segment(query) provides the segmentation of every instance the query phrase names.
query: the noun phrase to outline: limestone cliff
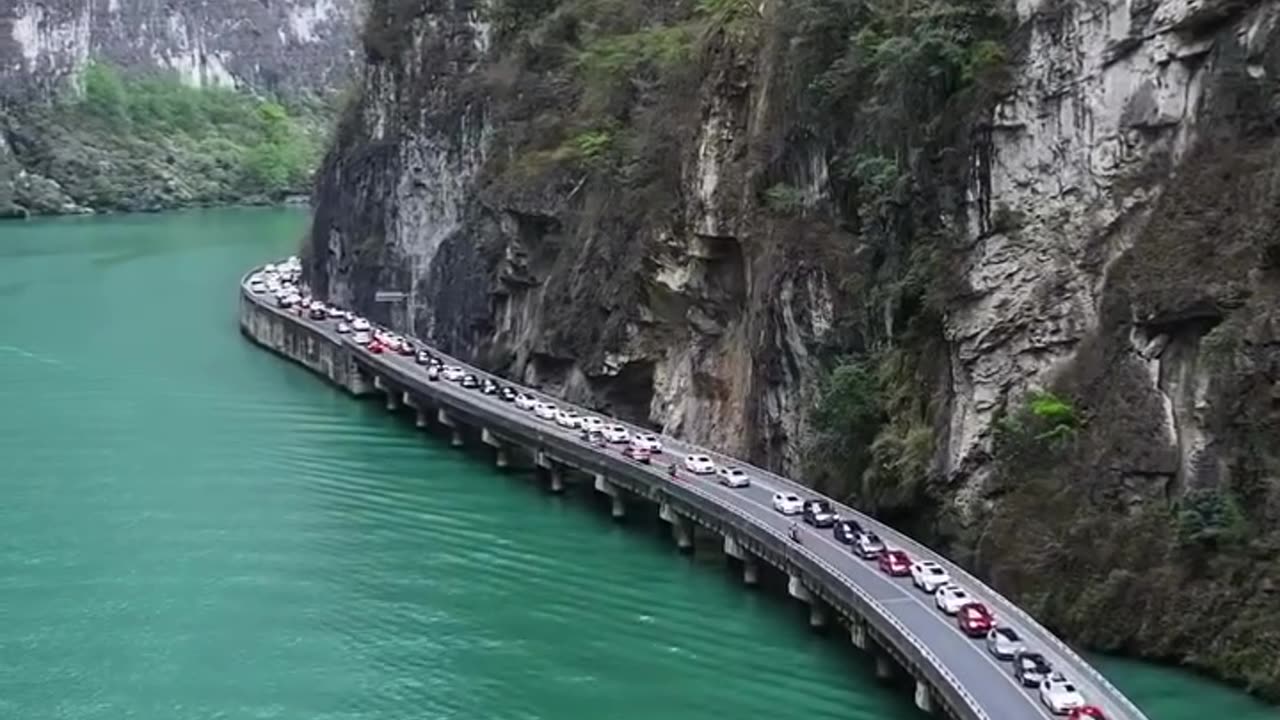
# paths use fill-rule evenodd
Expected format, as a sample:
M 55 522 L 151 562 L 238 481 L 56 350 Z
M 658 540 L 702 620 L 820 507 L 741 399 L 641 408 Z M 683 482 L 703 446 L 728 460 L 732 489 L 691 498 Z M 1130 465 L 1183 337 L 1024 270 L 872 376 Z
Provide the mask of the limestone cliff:
M 285 94 L 328 90 L 344 81 L 357 55 L 358 0 L 286 0 L 278 3 L 255 0 L 180 0 L 7 0 L 0 9 L 0 98 L 48 97 L 93 58 L 128 68 L 165 68 L 177 71 L 191 84 L 240 86 Z
M 273 165 L 298 152 L 253 152 L 260 138 L 233 115 L 254 111 L 232 97 L 177 92 L 183 88 L 218 89 L 282 101 L 300 121 L 290 131 L 318 138 L 328 127 L 328 105 L 348 83 L 358 56 L 357 35 L 364 0 L 177 0 L 11 0 L 0 4 L 0 216 L 104 210 L 141 210 L 262 199 L 307 188 L 309 172 L 284 180 Z M 122 77 L 90 87 L 85 74 L 97 66 Z M 248 178 L 257 163 L 259 180 Z M 156 85 L 162 73 L 169 86 Z
M 1272 696 L 1280 695 L 1278 563 L 1280 492 L 1273 438 L 1280 427 L 1280 356 L 1277 341 L 1280 78 L 1280 3 L 1269 0 L 930 2 L 903 12 L 849 0 L 650 2 L 543 0 L 531 3 L 375 0 L 367 23 L 361 100 L 346 117 L 320 178 L 305 270 L 313 289 L 505 373 L 600 408 L 799 474 L 932 537 L 1071 637 L 1095 646 L 1192 664 Z M 408 291 L 405 303 L 375 303 L 377 290 Z

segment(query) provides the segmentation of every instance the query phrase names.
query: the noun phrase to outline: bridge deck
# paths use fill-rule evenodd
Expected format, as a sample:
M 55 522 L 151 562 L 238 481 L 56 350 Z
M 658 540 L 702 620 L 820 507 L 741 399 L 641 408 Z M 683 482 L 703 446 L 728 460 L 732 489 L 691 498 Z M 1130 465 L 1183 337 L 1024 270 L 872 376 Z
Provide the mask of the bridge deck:
M 314 321 L 277 308 L 268 297 L 253 295 L 242 282 L 242 297 L 258 308 L 319 333 L 337 346 L 347 348 L 361 365 L 416 394 L 439 399 L 451 406 L 500 423 L 513 440 L 535 439 L 534 447 L 551 442 L 581 458 L 597 455 L 602 468 L 619 468 L 628 474 L 645 473 L 649 484 L 670 487 L 673 493 L 692 492 L 700 499 L 732 512 L 791 553 L 798 553 L 887 618 L 919 665 L 937 667 L 936 683 L 953 685 L 952 706 L 963 716 L 1000 720 L 1051 716 L 1034 690 L 1022 688 L 1012 676 L 1012 666 L 989 655 L 983 642 L 967 638 L 952 619 L 935 609 L 932 598 L 914 588 L 908 579 L 886 577 L 872 564 L 857 558 L 825 531 L 807 531 L 802 548 L 796 548 L 784 538 L 792 519 L 779 515 L 770 504 L 775 490 L 790 490 L 804 497 L 820 497 L 816 492 L 768 471 L 664 435 L 664 457 L 655 458 L 655 466 L 644 466 L 622 461 L 616 449 L 596 448 L 582 441 L 578 433 L 539 419 L 495 398 L 443 381 L 427 381 L 425 371 L 410 358 L 392 354 L 373 354 L 335 331 L 336 321 Z M 1073 650 L 1014 604 L 936 552 L 856 510 L 832 501 L 842 515 L 876 531 L 889 546 L 903 549 L 914 559 L 932 559 L 947 568 L 953 579 L 992 609 L 1001 625 L 1013 627 L 1031 649 L 1039 652 L 1078 686 L 1088 702 L 1103 709 L 1112 720 L 1146 720 L 1141 711 Z M 749 489 L 730 489 L 708 480 L 672 483 L 663 468 L 671 459 L 694 453 L 706 454 L 718 461 L 741 467 L 752 477 Z M 600 414 L 500 378 L 495 379 L 539 398 L 590 415 Z M 482 377 L 491 375 L 432 349 L 446 360 Z M 634 432 L 652 432 L 620 422 Z

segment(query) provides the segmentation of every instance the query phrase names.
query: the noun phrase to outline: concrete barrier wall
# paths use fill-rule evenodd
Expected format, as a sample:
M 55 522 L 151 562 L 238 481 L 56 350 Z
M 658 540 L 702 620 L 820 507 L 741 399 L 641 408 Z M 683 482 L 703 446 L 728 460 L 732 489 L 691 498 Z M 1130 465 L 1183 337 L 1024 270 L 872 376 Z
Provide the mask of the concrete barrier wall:
M 366 395 L 375 391 L 370 381 L 366 378 L 357 364 L 350 349 L 336 337 L 332 337 L 307 325 L 288 313 L 277 310 L 242 293 L 240 300 L 240 325 L 242 333 L 256 343 L 304 366 L 354 395 Z

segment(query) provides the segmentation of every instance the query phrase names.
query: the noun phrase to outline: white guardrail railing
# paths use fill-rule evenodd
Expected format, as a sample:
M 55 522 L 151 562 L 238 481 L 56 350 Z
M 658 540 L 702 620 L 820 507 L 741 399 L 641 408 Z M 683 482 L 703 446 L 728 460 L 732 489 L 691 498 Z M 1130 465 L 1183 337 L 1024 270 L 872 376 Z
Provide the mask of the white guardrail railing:
M 1053 647 L 1056 653 L 1089 676 L 1093 683 L 1106 693 L 1114 704 L 1124 709 L 1132 720 L 1146 720 L 1145 714 L 1123 693 L 1095 668 L 1055 634 L 1045 628 L 1026 611 L 938 552 L 856 509 L 833 501 L 833 505 L 847 516 L 851 516 L 864 526 L 872 528 L 887 544 L 895 545 L 913 555 L 934 558 L 945 568 L 953 579 L 965 585 L 972 594 L 981 595 L 999 613 L 1018 618 L 1023 626 L 1044 643 Z M 761 476 L 789 490 L 812 495 L 814 491 L 794 481 L 766 470 L 747 465 Z M 746 465 L 739 460 L 713 452 L 706 452 L 718 461 Z
M 1013 615 L 1037 639 L 1053 648 L 1057 654 L 1088 675 L 1092 683 L 1108 695 L 1112 705 L 1124 710 L 1128 720 L 1146 720 L 1146 716 L 1117 688 L 1074 650 L 1018 606 L 936 551 L 854 508 L 832 501 L 843 514 L 874 530 L 888 544 L 897 546 L 911 554 L 936 559 L 955 579 L 964 583 L 972 593 L 980 595 L 1000 614 Z M 938 676 L 979 719 L 989 717 L 957 679 L 913 633 L 851 579 L 806 548 L 800 554 L 858 596 L 864 605 L 875 610 L 912 648 Z M 737 509 L 722 503 L 695 486 L 673 483 L 662 472 L 650 471 L 644 481 L 682 490 L 692 490 L 719 509 L 733 514 L 758 531 L 766 533 L 775 541 L 783 539 L 779 532 L 754 520 Z M 815 491 L 787 478 L 718 452 L 698 447 L 697 451 L 713 458 L 719 463 L 747 467 L 755 477 L 767 480 L 783 489 L 814 496 Z M 566 404 L 563 399 L 500 378 L 443 353 L 433 347 L 431 351 L 449 363 L 463 367 L 479 376 L 492 378 L 548 402 Z M 389 374 L 401 375 L 400 369 L 365 350 L 346 337 L 329 333 L 326 328 L 316 328 L 341 344 L 346 344 L 369 361 L 385 368 Z M 247 281 L 256 269 L 242 277 L 241 292 L 244 297 L 273 313 L 294 321 L 304 320 L 247 290 Z M 684 441 L 634 424 L 609 418 L 633 431 L 658 435 L 667 444 L 693 447 Z M 617 459 L 573 437 L 574 450 L 601 455 L 613 464 Z M 490 421 L 499 420 L 505 425 L 508 419 L 500 414 L 487 412 L 481 405 L 467 403 L 467 409 L 485 414 Z M 562 440 L 567 438 L 535 431 L 540 438 Z M 632 471 L 641 466 L 620 462 L 619 467 Z M 507 430 L 528 433 L 529 427 L 520 425 Z M 419 382 L 419 378 L 402 378 L 401 382 Z
M 626 462 L 583 441 L 578 436 L 547 432 L 530 422 L 522 422 L 469 401 L 466 395 L 438 391 L 430 386 L 420 390 L 459 408 L 453 410 L 469 415 L 496 430 L 534 439 L 540 447 L 566 454 L 591 457 L 598 467 L 582 468 L 615 476 L 624 475 L 633 480 L 659 488 L 668 496 L 695 495 L 705 507 L 687 497 L 679 498 L 702 512 L 733 515 L 735 529 L 782 549 L 784 554 L 803 559 L 798 563 L 820 582 L 828 575 L 828 586 L 852 594 L 859 602 L 849 602 L 851 606 L 861 605 L 867 618 L 885 638 L 893 642 L 897 651 L 920 667 L 935 690 L 948 696 L 949 706 L 975 720 L 992 720 L 990 715 L 928 646 L 884 606 L 844 573 L 802 546 L 798 548 L 786 540 L 782 533 L 734 507 L 726 504 L 696 485 L 674 482 L 658 468 Z M 347 342 L 372 364 L 379 366 L 391 381 L 406 387 L 422 382 L 419 378 L 408 376 L 404 370 Z

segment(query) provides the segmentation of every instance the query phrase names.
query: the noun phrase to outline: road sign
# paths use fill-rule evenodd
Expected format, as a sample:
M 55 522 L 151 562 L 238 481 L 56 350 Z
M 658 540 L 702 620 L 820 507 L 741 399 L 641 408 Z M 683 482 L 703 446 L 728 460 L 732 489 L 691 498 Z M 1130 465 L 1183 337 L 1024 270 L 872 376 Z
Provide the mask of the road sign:
M 407 297 L 407 293 L 400 291 L 375 291 L 375 302 L 397 302 L 402 301 Z

